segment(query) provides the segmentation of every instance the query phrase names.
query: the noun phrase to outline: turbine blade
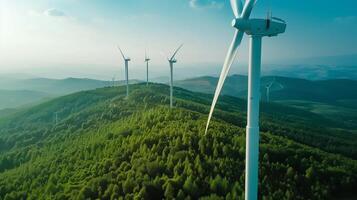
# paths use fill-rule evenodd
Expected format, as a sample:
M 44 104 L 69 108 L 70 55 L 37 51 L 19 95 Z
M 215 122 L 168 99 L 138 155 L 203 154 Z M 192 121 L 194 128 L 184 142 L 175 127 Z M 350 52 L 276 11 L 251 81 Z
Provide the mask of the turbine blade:
M 244 6 L 241 14 L 240 17 L 244 19 L 248 19 L 250 16 L 252 10 L 257 1 L 258 0 L 246 0 L 246 2 Z
M 170 60 L 173 60 L 180 49 L 182 48 L 183 44 L 181 44 L 174 53 Z
M 237 52 L 239 46 L 243 38 L 244 34 L 245 33 L 238 30 L 235 33 L 234 38 L 230 47 L 223 66 L 219 81 L 217 85 L 216 91 L 214 97 L 211 107 L 206 127 L 205 134 L 207 134 L 208 129 L 211 118 L 216 104 L 221 91 L 223 87 L 224 82 L 228 74 L 230 68 L 233 62 Z M 258 0 L 246 0 L 240 16 L 243 19 L 249 19 L 252 10 L 257 1 Z
M 282 23 L 284 23 L 287 24 L 285 23 L 287 22 L 282 19 L 275 17 L 271 17 L 271 19 L 273 19 Z
M 282 84 L 278 83 L 282 90 L 283 89 L 285 88 Z
M 208 129 L 213 113 L 215 107 L 218 99 L 220 95 L 222 89 L 226 78 L 229 72 L 231 66 L 236 56 L 239 45 L 240 45 L 244 35 L 244 32 L 237 30 L 235 33 L 234 37 L 227 54 L 220 76 L 216 89 L 211 107 L 206 126 L 205 134 L 207 134 Z
M 238 18 L 239 18 L 239 17 L 242 12 L 243 7 L 242 2 L 241 0 L 230 0 L 231 6 L 235 17 Z
M 117 47 L 119 50 L 124 60 L 126 60 L 125 56 L 122 51 L 120 47 L 118 45 Z

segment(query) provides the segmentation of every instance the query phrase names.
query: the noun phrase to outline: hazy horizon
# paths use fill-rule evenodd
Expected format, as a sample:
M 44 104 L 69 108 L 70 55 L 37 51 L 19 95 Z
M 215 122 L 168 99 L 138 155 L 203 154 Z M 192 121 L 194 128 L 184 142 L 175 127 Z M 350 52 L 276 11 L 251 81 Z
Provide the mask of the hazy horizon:
M 228 1 L 192 0 L 179 1 L 175 0 L 169 2 L 161 0 L 153 2 L 149 0 L 92 2 L 80 0 L 47 1 L 43 0 L 35 1 L 12 0 L 14 1 L 1 1 L 0 30 L 0 73 L 24 73 L 42 77 L 62 78 L 71 76 L 104 79 L 109 79 L 114 76 L 122 77 L 123 71 L 123 61 L 115 45 L 120 45 L 123 49 L 125 54 L 133 59 L 130 65 L 131 77 L 138 79 L 144 76 L 144 53 L 146 48 L 151 59 L 153 77 L 164 76 L 168 71 L 167 62 L 162 54 L 170 54 L 179 44 L 184 43 L 184 47 L 178 55 L 177 78 L 187 77 L 184 72 L 180 75 L 181 71 L 190 70 L 190 76 L 215 75 L 219 73 L 234 30 L 229 24 L 233 18 Z M 276 2 L 277 0 L 259 1 L 253 13 L 253 17 L 265 17 L 268 10 L 272 10 L 274 16 L 284 18 L 289 24 L 286 34 L 276 38 L 264 38 L 263 61 L 263 71 L 269 70 L 274 66 L 283 67 L 295 59 L 295 64 L 304 64 L 304 58 L 357 54 L 357 46 L 350 45 L 357 42 L 357 27 L 352 25 L 357 24 L 357 8 L 355 2 L 346 0 L 332 7 L 324 1 L 320 0 L 316 1 Z M 245 75 L 248 56 L 248 37 L 245 37 L 235 66 L 232 67 L 232 73 L 241 73 Z M 175 12 L 170 12 L 171 7 L 175 7 Z

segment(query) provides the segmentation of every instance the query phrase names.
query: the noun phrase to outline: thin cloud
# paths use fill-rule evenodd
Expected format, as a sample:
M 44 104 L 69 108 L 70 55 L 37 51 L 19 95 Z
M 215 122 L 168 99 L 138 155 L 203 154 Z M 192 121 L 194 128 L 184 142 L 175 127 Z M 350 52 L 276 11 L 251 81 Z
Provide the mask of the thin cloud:
M 195 8 L 222 8 L 224 4 L 222 0 L 191 0 L 189 1 L 190 7 Z
M 52 9 L 49 9 L 45 11 L 44 10 L 44 15 L 54 17 L 63 17 L 67 15 L 62 11 L 54 8 L 50 8 Z

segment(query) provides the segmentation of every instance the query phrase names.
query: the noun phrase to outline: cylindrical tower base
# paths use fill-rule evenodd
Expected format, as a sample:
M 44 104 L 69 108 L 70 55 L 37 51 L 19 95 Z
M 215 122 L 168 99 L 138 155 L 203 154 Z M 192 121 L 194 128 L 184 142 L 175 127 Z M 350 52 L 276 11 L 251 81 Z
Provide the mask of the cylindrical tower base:
M 260 82 L 261 60 L 261 46 L 262 38 L 259 36 L 252 36 L 250 40 L 250 56 L 248 82 L 248 96 L 247 103 L 248 103 L 246 135 L 246 165 L 245 188 L 245 200 L 257 200 L 258 196 L 258 172 L 259 150 L 259 113 L 260 91 Z
M 126 97 L 130 96 L 129 95 L 129 82 L 128 67 L 128 61 L 126 61 L 125 66 L 125 71 L 126 85 Z
M 174 107 L 173 106 L 173 64 L 174 63 L 170 62 L 170 108 Z
M 146 64 L 148 65 L 146 65 L 147 71 L 147 86 L 149 83 L 149 62 L 148 60 Z

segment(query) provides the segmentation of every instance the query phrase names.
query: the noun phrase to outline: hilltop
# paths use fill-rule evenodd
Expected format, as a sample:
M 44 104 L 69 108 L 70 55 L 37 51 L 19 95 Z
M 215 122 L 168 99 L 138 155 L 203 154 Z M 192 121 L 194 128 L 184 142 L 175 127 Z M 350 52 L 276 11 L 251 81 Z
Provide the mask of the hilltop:
M 215 117 L 208 134 L 204 136 L 204 128 L 212 95 L 197 93 L 175 87 L 175 108 L 171 111 L 168 106 L 169 98 L 169 89 L 166 85 L 152 84 L 148 87 L 143 84 L 131 85 L 131 96 L 126 100 L 124 87 L 114 87 L 85 91 L 61 97 L 39 105 L 21 110 L 0 118 L 0 199 L 18 199 L 22 198 L 35 199 L 84 199 L 88 198 L 115 199 L 122 195 L 126 199 L 142 198 L 151 199 L 183 199 L 187 196 L 194 200 L 202 197 L 213 199 L 241 199 L 244 195 L 245 123 L 245 100 L 224 95 L 220 100 Z M 357 170 L 356 135 L 347 131 L 335 128 L 342 125 L 317 114 L 284 105 L 263 103 L 262 108 L 262 128 L 260 154 L 260 198 L 273 199 L 328 199 L 345 194 L 355 197 L 357 194 L 352 190 L 357 180 Z M 54 123 L 54 112 L 58 112 L 59 124 Z

